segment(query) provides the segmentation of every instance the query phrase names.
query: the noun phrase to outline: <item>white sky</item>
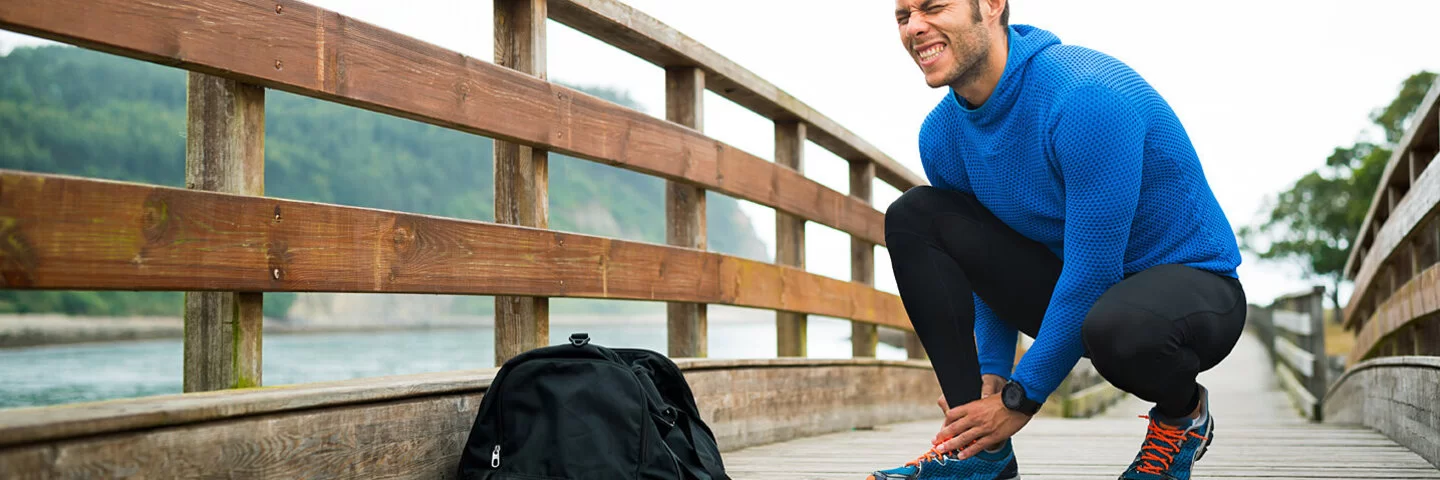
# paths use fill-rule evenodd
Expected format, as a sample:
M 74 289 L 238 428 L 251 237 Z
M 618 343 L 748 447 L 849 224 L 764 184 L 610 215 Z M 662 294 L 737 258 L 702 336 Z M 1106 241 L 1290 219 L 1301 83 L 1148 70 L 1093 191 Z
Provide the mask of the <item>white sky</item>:
M 1138 70 L 1171 103 L 1194 141 L 1211 185 L 1235 227 L 1257 220 L 1263 200 L 1321 164 L 1335 146 L 1348 145 L 1369 125 L 1368 113 L 1394 98 L 1400 81 L 1421 69 L 1440 70 L 1432 19 L 1440 18 L 1440 2 L 1429 0 L 1265 0 L 1233 2 L 1013 0 L 1011 23 L 1031 24 L 1055 32 L 1064 43 L 1082 45 L 1113 55 Z M 627 0 L 629 4 L 674 27 L 775 84 L 861 136 L 918 173 L 917 128 L 944 91 L 928 88 L 899 42 L 892 14 L 894 2 L 883 0 L 727 0 Z M 456 0 L 313 0 L 315 4 L 482 59 L 492 58 L 491 3 Z M 548 68 L 552 80 L 627 88 L 651 115 L 664 116 L 663 70 L 555 23 L 549 23 Z M 709 135 L 764 158 L 773 158 L 773 129 L 766 120 L 712 94 L 706 94 L 705 129 Z M 1276 295 L 1309 287 L 1295 268 L 1260 263 L 1247 254 L 1241 273 L 1251 303 L 1266 303 Z M 849 280 L 849 238 L 832 229 L 810 224 L 806 259 L 812 272 Z M 846 164 L 811 144 L 806 157 L 806 175 L 841 192 L 849 191 Z M 744 205 L 773 254 L 774 217 L 770 208 Z M 883 248 L 877 256 L 877 282 L 883 290 L 896 291 Z M 0 31 L 0 51 L 34 40 Z M 881 209 L 899 194 L 891 188 L 876 186 L 876 201 Z

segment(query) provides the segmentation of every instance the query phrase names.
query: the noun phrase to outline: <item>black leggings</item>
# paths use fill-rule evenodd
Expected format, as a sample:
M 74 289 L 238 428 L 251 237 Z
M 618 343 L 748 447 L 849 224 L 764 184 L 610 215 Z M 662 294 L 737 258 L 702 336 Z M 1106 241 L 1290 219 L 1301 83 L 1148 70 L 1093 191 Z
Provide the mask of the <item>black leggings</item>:
M 1047 248 L 1009 228 L 969 194 L 921 186 L 907 191 L 886 210 L 886 240 L 902 301 L 933 366 L 947 401 L 953 408 L 980 398 L 980 374 L 974 338 L 974 293 L 980 297 L 1000 319 L 1033 338 L 1037 335 L 1063 263 Z M 1093 304 L 1081 328 L 1086 355 L 1104 378 L 1116 387 L 1156 404 L 1161 414 L 1178 417 L 1193 410 L 1198 393 L 1196 375 L 1215 366 L 1231 352 L 1243 329 L 1246 310 L 1245 294 L 1238 280 L 1179 265 L 1161 265 L 1130 275 L 1109 289 Z

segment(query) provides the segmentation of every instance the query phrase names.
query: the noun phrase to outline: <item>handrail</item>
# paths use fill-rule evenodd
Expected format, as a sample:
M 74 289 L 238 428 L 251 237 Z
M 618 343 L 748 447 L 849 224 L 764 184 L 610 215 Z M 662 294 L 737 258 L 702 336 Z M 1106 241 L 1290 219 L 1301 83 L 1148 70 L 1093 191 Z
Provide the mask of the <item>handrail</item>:
M 1325 289 L 1318 286 L 1306 292 L 1283 295 L 1276 298 L 1271 305 L 1265 307 L 1249 306 L 1247 313 L 1247 328 L 1255 332 L 1265 346 L 1282 388 L 1302 415 L 1314 421 L 1323 420 L 1323 406 L 1320 401 L 1336 373 L 1332 372 L 1332 363 L 1325 350 L 1325 334 L 1323 321 Z
M 876 177 L 903 192 L 915 186 L 928 184 L 924 179 L 845 128 L 774 85 L 709 48 L 638 10 L 614 0 L 548 0 L 548 6 L 551 19 L 633 54 L 658 66 L 697 66 L 706 72 L 706 88 L 771 120 L 782 121 L 800 120 L 812 126 L 808 131 L 810 140 L 851 162 L 873 162 L 876 166 Z
M 190 291 L 294 291 L 508 295 L 674 301 L 723 304 L 832 316 L 904 329 L 910 327 L 898 297 L 862 284 L 842 281 L 792 268 L 704 251 L 515 226 L 287 200 L 0 170 L 0 216 L 14 222 L 2 232 L 5 261 L 0 267 L 7 288 Z
M 1414 119 L 1389 159 L 1364 221 L 1352 247 L 1343 273 L 1354 280 L 1355 289 L 1343 311 L 1343 324 L 1358 330 L 1378 305 L 1384 302 L 1393 291 L 1377 291 L 1377 283 L 1385 282 L 1392 290 L 1423 268 L 1411 246 L 1417 241 L 1428 241 L 1432 234 L 1420 228 L 1436 214 L 1436 205 L 1440 198 L 1440 173 L 1435 173 L 1435 158 L 1440 151 L 1435 142 L 1440 135 L 1440 80 L 1436 81 L 1416 111 Z M 1381 272 L 1387 265 L 1396 266 L 1409 273 L 1389 278 Z M 1408 254 L 1409 259 L 1397 259 L 1402 254 Z
M 864 202 L 835 191 L 790 169 L 732 147 L 693 130 L 547 81 L 475 59 L 323 9 L 290 0 L 274 1 L 192 0 L 179 5 L 111 0 L 48 0 L 44 2 L 12 2 L 0 11 L 0 28 L 295 93 L 574 156 L 709 189 L 778 209 L 884 246 L 883 214 Z

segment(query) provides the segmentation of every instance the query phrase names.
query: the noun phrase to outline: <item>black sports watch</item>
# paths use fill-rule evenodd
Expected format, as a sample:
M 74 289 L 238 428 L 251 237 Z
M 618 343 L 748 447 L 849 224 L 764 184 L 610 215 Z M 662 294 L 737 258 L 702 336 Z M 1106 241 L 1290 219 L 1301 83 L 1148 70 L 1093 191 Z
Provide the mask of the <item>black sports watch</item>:
M 1030 399 L 1026 396 L 1024 386 L 1012 379 L 1006 383 L 1002 390 L 1002 401 L 1006 408 L 1033 416 L 1041 409 L 1041 403 Z

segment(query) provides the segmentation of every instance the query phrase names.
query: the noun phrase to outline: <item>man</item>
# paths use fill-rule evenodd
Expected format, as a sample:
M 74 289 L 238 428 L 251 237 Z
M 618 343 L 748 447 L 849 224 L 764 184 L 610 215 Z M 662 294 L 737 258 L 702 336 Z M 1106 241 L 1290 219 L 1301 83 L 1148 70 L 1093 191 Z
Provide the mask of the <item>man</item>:
M 1023 427 L 1083 355 L 1109 383 L 1156 405 L 1150 412 L 1148 434 L 1122 479 L 1184 480 L 1213 437 L 1215 422 L 1196 374 L 1217 365 L 1235 345 L 1244 325 L 1245 297 L 1235 270 L 1241 260 L 1232 230 L 1209 187 L 1196 154 L 1176 114 L 1140 76 L 1118 60 L 1092 50 L 1062 44 L 1055 35 L 1035 27 L 1008 24 L 1008 0 L 897 0 L 895 11 L 902 42 L 931 87 L 948 87 L 948 93 L 923 123 L 919 139 L 922 162 L 931 185 L 907 190 L 887 211 L 886 238 L 902 300 L 935 369 L 948 413 L 933 449 L 905 466 L 873 473 L 871 478 L 996 480 L 1019 478 L 1010 438 Z M 1036 340 L 1017 365 L 1013 364 L 1018 330 Z

